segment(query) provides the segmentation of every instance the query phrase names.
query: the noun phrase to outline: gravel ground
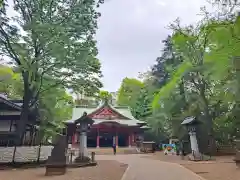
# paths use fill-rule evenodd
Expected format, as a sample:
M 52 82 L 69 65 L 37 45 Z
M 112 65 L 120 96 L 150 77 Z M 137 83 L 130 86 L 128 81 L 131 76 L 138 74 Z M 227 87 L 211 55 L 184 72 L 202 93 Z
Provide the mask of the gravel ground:
M 240 179 L 240 168 L 237 168 L 234 162 L 233 161 L 233 157 L 229 156 L 215 157 L 214 161 L 194 162 L 186 160 L 181 160 L 181 158 L 177 156 L 170 156 L 172 155 L 167 156 L 162 153 L 164 152 L 158 152 L 147 158 L 150 158 L 173 163 L 177 163 L 181 165 L 195 173 L 204 178 L 207 180 L 236 180 Z
M 98 165 L 93 167 L 80 168 L 74 169 L 68 169 L 66 174 L 61 176 L 47 176 L 49 177 L 44 176 L 45 172 L 45 168 L 28 169 L 22 170 L 6 170 L 0 171 L 0 180 L 53 180 L 121 180 L 121 178 L 125 171 L 127 167 L 127 165 L 120 163 L 116 161 L 110 161 L 101 160 L 103 161 L 98 161 Z

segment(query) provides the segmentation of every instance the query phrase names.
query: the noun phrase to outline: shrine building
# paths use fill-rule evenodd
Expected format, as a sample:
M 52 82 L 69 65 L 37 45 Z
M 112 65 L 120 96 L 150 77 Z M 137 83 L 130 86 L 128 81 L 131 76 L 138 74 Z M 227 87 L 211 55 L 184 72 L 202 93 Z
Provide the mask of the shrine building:
M 69 140 L 73 147 L 78 147 L 80 139 L 79 140 L 80 135 L 79 128 L 81 121 L 81 119 L 85 114 L 88 118 L 93 120 L 93 124 L 88 128 L 87 137 L 87 147 L 111 147 L 115 143 L 119 147 L 127 147 L 134 146 L 137 141 L 143 139 L 143 134 L 144 130 L 148 129 L 145 122 L 135 119 L 132 114 L 128 107 L 114 107 L 106 101 L 97 107 L 76 106 L 73 111 L 72 119 L 67 121 L 68 124 L 76 122 L 80 122 L 80 124 L 77 124 L 76 129 L 73 135 Z
M 10 146 L 14 146 L 14 142 L 18 135 L 16 131 L 17 124 L 20 120 L 20 116 L 22 108 L 22 100 L 12 100 L 8 98 L 4 95 L 0 93 L 0 146 L 5 146 L 3 147 Z M 39 123 L 35 121 L 33 116 L 29 114 L 29 121 L 27 122 L 23 140 L 21 145 L 32 145 L 36 143 L 36 137 L 37 133 L 36 125 Z

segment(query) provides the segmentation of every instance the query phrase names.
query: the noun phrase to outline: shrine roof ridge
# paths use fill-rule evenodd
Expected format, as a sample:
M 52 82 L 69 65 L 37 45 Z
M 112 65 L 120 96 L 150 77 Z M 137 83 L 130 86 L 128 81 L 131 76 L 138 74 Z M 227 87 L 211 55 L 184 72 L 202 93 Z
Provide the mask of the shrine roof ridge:
M 127 106 L 113 106 L 113 108 L 118 109 L 129 109 L 131 107 Z
M 92 106 L 86 105 L 76 105 L 75 108 L 98 108 L 98 106 L 90 105 Z

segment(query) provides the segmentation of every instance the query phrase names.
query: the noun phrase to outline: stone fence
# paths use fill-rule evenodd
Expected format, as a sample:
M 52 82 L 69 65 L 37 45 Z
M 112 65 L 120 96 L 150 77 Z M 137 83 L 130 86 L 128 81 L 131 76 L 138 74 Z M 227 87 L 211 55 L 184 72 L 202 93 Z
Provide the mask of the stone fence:
M 16 151 L 15 155 L 14 162 L 28 162 L 37 161 L 39 155 L 39 160 L 47 160 L 47 159 L 49 155 L 50 157 L 53 146 L 40 146 L 42 147 L 36 146 L 23 146 L 19 147 L 16 147 Z M 14 147 L 0 147 L 0 163 L 4 163 L 13 162 L 13 157 Z M 40 154 L 39 152 L 40 150 Z

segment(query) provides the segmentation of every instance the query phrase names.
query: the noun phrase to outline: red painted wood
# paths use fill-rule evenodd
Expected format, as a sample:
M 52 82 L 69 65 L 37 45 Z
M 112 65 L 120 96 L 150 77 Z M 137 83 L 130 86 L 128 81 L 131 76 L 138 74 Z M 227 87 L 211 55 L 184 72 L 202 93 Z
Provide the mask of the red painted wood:
M 116 134 L 115 139 L 116 146 L 118 146 L 118 134 L 117 136 Z
M 99 147 L 100 143 L 99 130 L 100 129 L 97 129 L 97 133 L 96 146 Z
M 121 128 L 117 128 L 117 131 L 120 132 L 126 133 L 133 132 L 134 132 L 134 129 L 129 129 Z M 116 132 L 116 129 L 104 128 L 99 128 L 99 131 L 114 132 Z M 89 130 L 94 132 L 95 130 L 95 133 L 97 129 L 93 129 Z
M 115 119 L 119 118 L 119 114 L 118 114 L 114 112 L 109 108 L 105 107 L 106 108 L 101 109 L 97 112 L 94 114 L 90 115 L 90 118 L 97 119 Z
M 97 138 L 96 143 L 97 147 L 99 147 L 100 141 L 99 135 L 97 135 Z
M 131 136 L 133 135 L 129 134 L 128 139 L 128 145 L 131 146 L 132 145 Z
M 132 137 L 131 140 L 132 138 L 132 143 L 136 142 L 135 141 L 135 137 L 134 133 L 132 133 Z
M 93 119 L 110 119 L 108 120 L 113 119 L 127 119 L 125 118 L 129 119 L 126 117 L 125 117 L 116 111 L 111 108 L 107 106 L 102 108 L 101 108 L 91 114 L 90 114 L 87 116 Z

